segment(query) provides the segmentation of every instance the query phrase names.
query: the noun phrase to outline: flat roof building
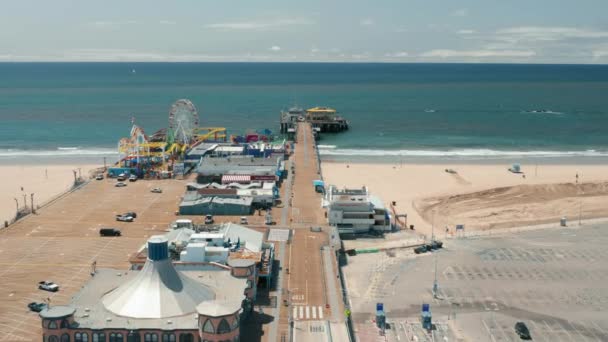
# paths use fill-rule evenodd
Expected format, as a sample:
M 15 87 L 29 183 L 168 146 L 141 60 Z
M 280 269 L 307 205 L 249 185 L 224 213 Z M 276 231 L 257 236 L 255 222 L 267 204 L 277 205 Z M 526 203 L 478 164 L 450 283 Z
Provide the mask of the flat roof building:
M 358 189 L 347 188 L 341 189 L 331 185 L 325 195 L 324 204 L 327 208 L 327 212 L 328 223 L 338 228 L 339 233 L 344 234 L 349 234 L 366 233 L 370 231 L 390 231 L 391 229 L 389 213 L 382 202 L 378 197 L 371 195 L 366 187 Z

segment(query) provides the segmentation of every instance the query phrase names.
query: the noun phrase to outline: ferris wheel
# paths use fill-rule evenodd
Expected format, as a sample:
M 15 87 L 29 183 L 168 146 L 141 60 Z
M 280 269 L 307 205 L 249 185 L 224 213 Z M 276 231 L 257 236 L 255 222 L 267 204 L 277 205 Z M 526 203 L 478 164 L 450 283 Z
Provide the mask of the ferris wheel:
M 198 128 L 199 122 L 197 109 L 191 101 L 187 99 L 178 99 L 171 107 L 169 114 L 169 128 L 173 135 L 174 142 L 189 145 L 192 141 L 195 133 L 195 129 Z

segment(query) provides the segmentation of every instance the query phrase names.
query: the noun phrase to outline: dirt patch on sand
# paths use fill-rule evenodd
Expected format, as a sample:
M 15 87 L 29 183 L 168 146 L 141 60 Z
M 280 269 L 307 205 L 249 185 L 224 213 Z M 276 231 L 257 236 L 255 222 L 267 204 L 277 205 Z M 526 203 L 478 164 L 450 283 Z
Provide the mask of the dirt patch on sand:
M 446 224 L 451 227 L 457 224 L 464 224 L 467 230 L 474 230 L 513 227 L 540 224 L 551 222 L 559 222 L 560 218 L 565 216 L 570 220 L 579 220 L 579 211 L 583 219 L 603 217 L 608 217 L 608 182 L 598 182 L 580 184 L 568 183 L 527 185 L 521 185 L 495 188 L 471 193 L 443 196 L 429 197 L 414 201 L 414 207 L 423 218 L 430 223 L 434 222 L 436 229 L 445 229 Z

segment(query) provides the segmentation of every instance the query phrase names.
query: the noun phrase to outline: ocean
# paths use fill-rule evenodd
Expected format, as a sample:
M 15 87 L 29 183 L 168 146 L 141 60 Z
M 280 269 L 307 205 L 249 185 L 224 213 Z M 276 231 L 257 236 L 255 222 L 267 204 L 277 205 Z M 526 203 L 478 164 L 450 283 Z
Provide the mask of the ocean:
M 198 107 L 200 126 L 227 127 L 229 134 L 243 134 L 246 130 L 265 128 L 278 131 L 279 111 L 295 104 L 305 107 L 328 106 L 335 108 L 350 121 L 350 131 L 338 134 L 324 134 L 319 142 L 323 159 L 352 160 L 403 160 L 435 159 L 468 160 L 540 158 L 583 159 L 591 162 L 608 159 L 608 65 L 431 64 L 339 63 L 0 63 L 0 162 L 62 160 L 66 158 L 83 158 L 100 162 L 103 156 L 115 158 L 118 138 L 129 135 L 132 117 L 148 134 L 168 125 L 168 111 L 174 100 L 188 98 Z

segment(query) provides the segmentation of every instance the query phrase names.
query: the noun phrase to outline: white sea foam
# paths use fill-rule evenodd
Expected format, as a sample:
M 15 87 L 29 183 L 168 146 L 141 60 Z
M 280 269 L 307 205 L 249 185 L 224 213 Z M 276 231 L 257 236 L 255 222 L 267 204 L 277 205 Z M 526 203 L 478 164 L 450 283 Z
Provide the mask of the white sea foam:
M 320 149 L 335 149 L 336 147 L 336 145 L 318 145 L 316 146 Z
M 339 149 L 337 148 L 327 149 L 319 148 L 320 155 L 329 156 L 367 156 L 372 157 L 393 156 L 416 157 L 477 157 L 498 158 L 521 157 L 608 157 L 608 151 L 585 150 L 583 151 L 506 151 L 486 149 L 471 149 L 449 150 L 391 150 L 369 149 Z
M 9 149 L 0 149 L 0 157 L 50 157 L 73 156 L 94 156 L 115 155 L 119 153 L 116 149 L 102 148 L 89 148 L 67 147 L 60 147 L 54 150 L 31 150 Z

